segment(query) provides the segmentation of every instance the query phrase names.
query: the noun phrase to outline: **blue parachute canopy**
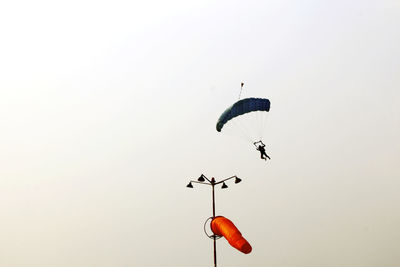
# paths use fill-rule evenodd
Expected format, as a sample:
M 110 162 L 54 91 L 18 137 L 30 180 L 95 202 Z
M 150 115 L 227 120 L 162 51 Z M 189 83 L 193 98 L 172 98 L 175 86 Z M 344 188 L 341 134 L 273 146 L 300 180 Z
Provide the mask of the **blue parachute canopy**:
M 238 116 L 255 111 L 264 111 L 268 112 L 270 109 L 270 102 L 268 99 L 258 98 L 247 98 L 238 101 L 231 106 L 222 113 L 217 122 L 216 128 L 218 132 L 220 132 L 224 125 L 230 120 Z

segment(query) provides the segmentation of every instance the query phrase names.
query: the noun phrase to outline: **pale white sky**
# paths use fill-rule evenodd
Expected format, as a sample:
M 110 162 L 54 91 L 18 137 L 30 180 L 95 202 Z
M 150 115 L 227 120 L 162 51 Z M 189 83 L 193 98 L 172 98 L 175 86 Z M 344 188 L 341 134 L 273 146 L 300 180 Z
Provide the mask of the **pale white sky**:
M 32 266 L 43 267 L 212 266 L 212 243 L 203 233 L 203 223 L 211 214 L 211 193 L 207 187 L 185 188 L 186 183 L 202 174 L 220 179 L 236 174 L 244 180 L 224 191 L 217 190 L 217 214 L 230 217 L 253 247 L 252 254 L 244 255 L 232 248 L 223 240 L 218 241 L 218 266 L 333 267 L 399 266 L 400 182 L 400 90 L 400 3 L 389 1 L 102 1 L 2 1 L 0 9 L 0 265 L 9 267 Z M 237 99 L 241 81 L 246 83 L 243 96 L 269 97 L 271 104 L 266 143 L 272 160 L 266 164 L 250 144 L 215 132 L 215 123 L 221 112 Z

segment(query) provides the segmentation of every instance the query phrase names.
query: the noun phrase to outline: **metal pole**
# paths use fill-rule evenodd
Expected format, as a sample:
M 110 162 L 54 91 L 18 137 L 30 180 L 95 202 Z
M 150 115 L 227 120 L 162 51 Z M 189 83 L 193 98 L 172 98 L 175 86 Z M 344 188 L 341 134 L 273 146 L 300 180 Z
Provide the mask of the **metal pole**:
M 213 220 L 215 217 L 215 197 L 214 186 L 214 182 L 212 185 L 212 198 L 213 212 Z
M 214 247 L 214 266 L 217 267 L 217 263 L 216 252 L 216 239 L 215 234 L 213 238 L 214 240 L 213 239 Z
M 212 189 L 212 197 L 213 213 L 213 220 L 215 217 L 215 193 L 214 188 L 215 184 L 215 180 L 213 177 L 211 181 Z M 214 255 L 214 267 L 217 267 L 217 263 L 216 250 L 216 237 L 214 233 L 213 239 Z

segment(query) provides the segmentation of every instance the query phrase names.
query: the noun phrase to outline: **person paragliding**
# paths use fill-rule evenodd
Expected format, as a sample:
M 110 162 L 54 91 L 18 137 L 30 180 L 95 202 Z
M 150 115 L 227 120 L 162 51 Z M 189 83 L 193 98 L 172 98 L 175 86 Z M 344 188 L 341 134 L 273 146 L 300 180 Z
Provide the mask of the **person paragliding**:
M 268 157 L 269 161 L 271 159 L 266 153 L 265 149 L 265 145 L 261 140 L 257 142 L 254 142 L 255 147 L 256 145 L 256 150 L 260 151 L 261 157 L 261 159 L 267 160 Z
M 265 98 L 249 97 L 251 98 L 240 99 L 242 90 L 241 90 L 239 96 L 239 100 L 225 110 L 220 116 L 217 121 L 216 128 L 218 132 L 225 131 L 233 133 L 233 135 L 238 135 L 245 138 L 250 144 L 253 143 L 261 155 L 261 159 L 267 160 L 271 158 L 266 154 L 265 145 L 261 140 L 264 140 L 264 131 L 271 104 L 269 99 Z M 241 89 L 243 88 L 243 83 L 241 83 Z

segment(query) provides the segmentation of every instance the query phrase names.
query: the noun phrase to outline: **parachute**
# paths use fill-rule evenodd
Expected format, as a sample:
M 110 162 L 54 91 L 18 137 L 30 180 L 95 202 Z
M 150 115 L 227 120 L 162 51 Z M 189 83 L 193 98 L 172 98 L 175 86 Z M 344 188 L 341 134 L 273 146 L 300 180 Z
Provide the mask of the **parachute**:
M 239 132 L 252 142 L 258 141 L 263 138 L 263 132 L 266 119 L 270 109 L 270 103 L 269 99 L 263 98 L 246 98 L 238 101 L 224 111 L 219 118 L 216 125 L 216 130 L 220 132 L 229 125 L 237 125 L 233 128 L 239 128 Z
M 243 253 L 246 254 L 250 253 L 252 251 L 252 247 L 246 239 L 244 239 L 241 233 L 232 222 L 228 219 L 222 216 L 216 216 L 211 222 L 211 230 L 217 235 L 224 236 L 231 246 L 237 249 Z
M 268 112 L 270 109 L 270 102 L 268 99 L 258 98 L 247 98 L 238 101 L 230 107 L 224 111 L 220 117 L 217 122 L 216 128 L 219 133 L 222 129 L 225 124 L 230 120 L 236 117 L 250 112 L 259 111 L 264 111 Z

